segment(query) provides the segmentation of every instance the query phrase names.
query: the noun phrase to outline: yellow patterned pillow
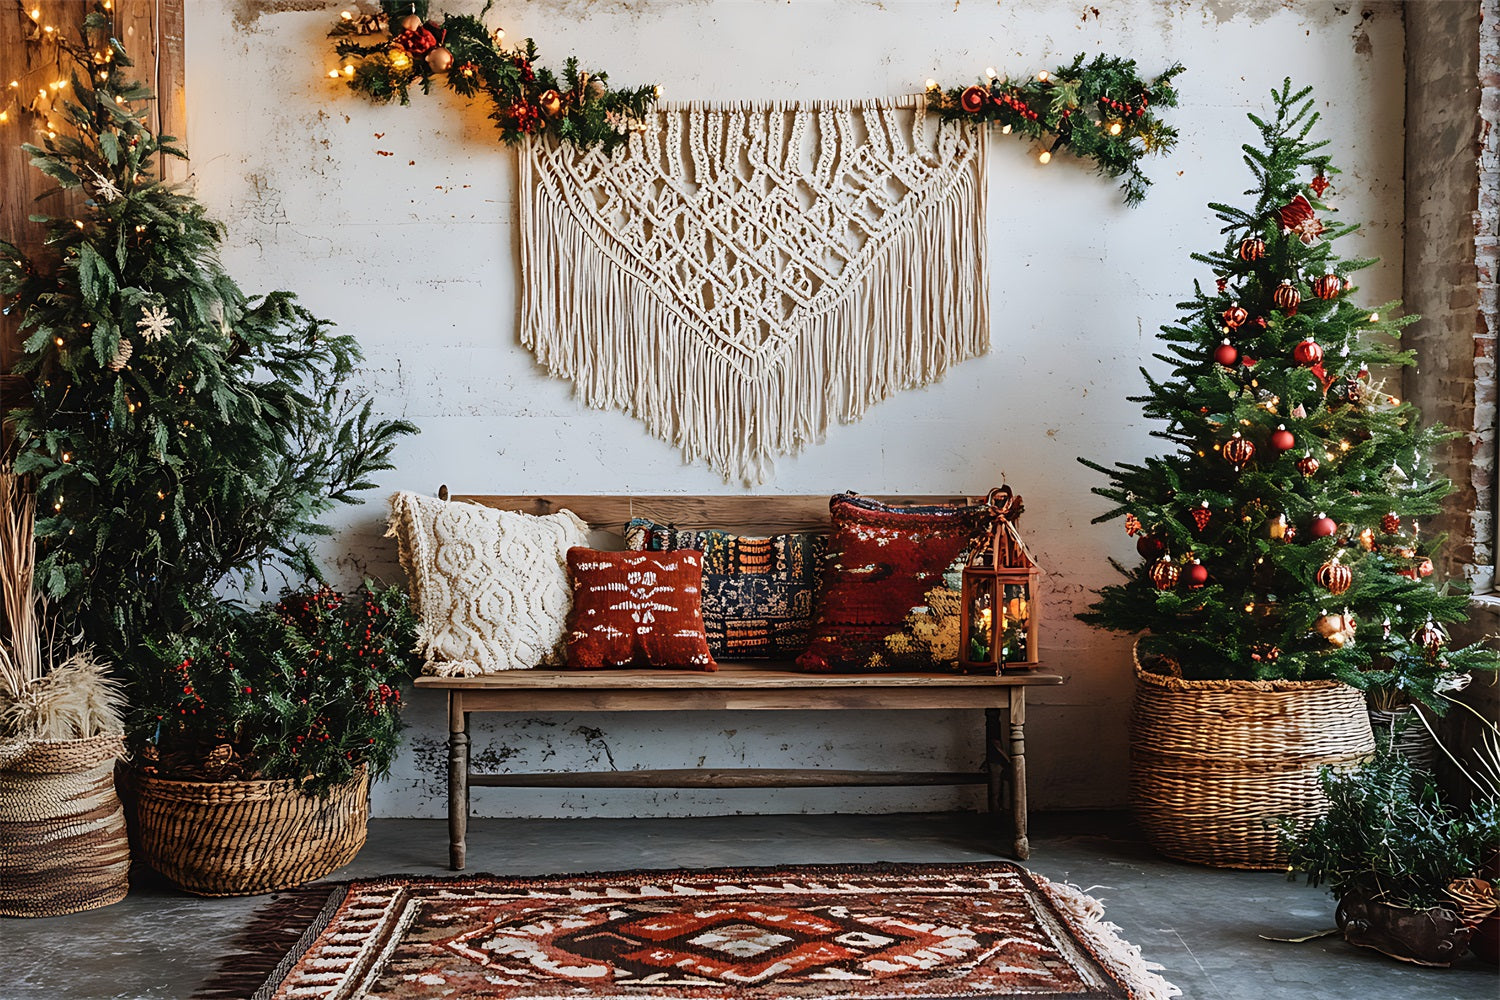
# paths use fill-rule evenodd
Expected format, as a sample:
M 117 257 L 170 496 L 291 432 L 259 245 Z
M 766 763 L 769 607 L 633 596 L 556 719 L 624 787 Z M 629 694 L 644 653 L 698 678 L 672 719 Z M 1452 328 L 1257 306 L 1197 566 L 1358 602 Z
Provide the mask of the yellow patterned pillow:
M 565 556 L 570 548 L 587 544 L 587 525 L 569 510 L 543 516 L 491 509 L 475 504 L 445 501 L 406 491 L 392 496 L 389 531 L 398 541 L 401 563 L 408 575 L 413 602 L 421 622 L 419 645 L 427 674 L 464 676 L 562 663 L 564 626 L 572 599 Z

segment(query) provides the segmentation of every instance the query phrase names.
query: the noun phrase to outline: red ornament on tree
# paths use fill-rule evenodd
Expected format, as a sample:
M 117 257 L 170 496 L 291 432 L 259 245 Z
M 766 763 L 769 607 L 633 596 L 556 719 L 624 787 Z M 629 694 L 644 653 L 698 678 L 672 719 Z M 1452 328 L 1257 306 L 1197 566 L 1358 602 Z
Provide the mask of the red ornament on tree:
M 1288 315 L 1295 315 L 1301 300 L 1300 293 L 1292 284 L 1290 279 L 1284 279 L 1274 291 L 1272 295 L 1273 304 L 1284 311 Z
M 1249 461 L 1255 455 L 1255 448 L 1253 444 L 1242 436 L 1239 432 L 1235 432 L 1231 438 L 1223 446 L 1222 453 L 1225 459 L 1231 463 L 1237 471 Z
M 1311 287 L 1314 295 L 1319 299 L 1328 300 L 1338 297 L 1343 292 L 1343 281 L 1335 274 L 1329 272 L 1314 280 Z
M 1159 538 L 1149 535 L 1141 535 L 1136 544 L 1138 554 L 1147 559 L 1152 559 L 1164 554 L 1167 549 L 1166 543 Z
M 1206 584 L 1209 575 L 1207 570 L 1199 560 L 1195 559 L 1186 569 L 1186 581 L 1189 587 L 1195 589 L 1200 588 Z
M 1352 572 L 1349 567 L 1338 562 L 1336 558 L 1321 565 L 1316 575 L 1317 582 L 1328 590 L 1334 595 L 1340 595 L 1348 591 L 1352 583 Z
M 1164 555 L 1157 562 L 1153 563 L 1148 573 L 1150 580 L 1158 590 L 1168 590 L 1174 588 L 1180 576 L 1180 570 L 1169 556 Z
M 1443 646 L 1446 638 L 1443 632 L 1432 620 L 1428 620 L 1412 637 L 1412 641 L 1421 646 L 1430 654 L 1436 654 Z
M 1271 444 L 1278 450 L 1284 452 L 1290 450 L 1296 446 L 1296 441 L 1294 435 L 1286 429 L 1284 425 L 1278 425 L 1277 429 L 1270 437 Z
M 1293 358 L 1299 365 L 1310 366 L 1320 362 L 1324 353 L 1322 347 L 1310 338 L 1307 338 L 1298 343 L 1293 350 Z
M 1199 531 L 1205 530 L 1211 519 L 1211 513 L 1207 500 L 1201 502 L 1201 505 L 1193 510 L 1191 515 Z
M 1226 338 L 1214 352 L 1215 362 L 1226 367 L 1232 367 L 1239 360 L 1239 350 Z
M 1223 322 L 1229 329 L 1236 329 L 1248 319 L 1248 311 L 1235 302 L 1222 313 Z
M 1330 537 L 1337 532 L 1337 523 L 1325 514 L 1320 512 L 1310 525 L 1309 530 L 1312 536 L 1316 538 Z
M 1431 576 L 1434 571 L 1434 564 L 1430 558 L 1424 557 L 1417 563 L 1417 571 L 1419 576 L 1423 578 Z
M 1308 452 L 1301 458 L 1297 460 L 1296 467 L 1299 472 L 1306 477 L 1310 477 L 1318 471 L 1319 467 L 1319 462 Z
M 1383 533 L 1390 535 L 1399 534 L 1401 527 L 1400 517 L 1394 512 L 1389 512 L 1381 518 L 1380 526 Z
M 1284 231 L 1296 235 L 1305 246 L 1315 242 L 1324 230 L 1324 226 L 1316 216 L 1310 202 L 1299 193 L 1292 201 L 1277 211 Z
M 1125 515 L 1124 527 L 1128 536 L 1134 536 L 1140 532 L 1142 528 L 1141 522 L 1132 512 Z
M 990 94 L 986 88 L 978 86 L 970 86 L 960 94 L 959 103 L 963 111 L 972 114 L 980 112 L 990 101 Z
M 1312 179 L 1309 185 L 1317 197 L 1321 198 L 1325 192 L 1332 184 L 1325 175 L 1319 174 Z
M 1243 239 L 1238 248 L 1238 255 L 1243 261 L 1251 262 L 1263 259 L 1266 251 L 1266 246 L 1264 240 L 1255 236 Z

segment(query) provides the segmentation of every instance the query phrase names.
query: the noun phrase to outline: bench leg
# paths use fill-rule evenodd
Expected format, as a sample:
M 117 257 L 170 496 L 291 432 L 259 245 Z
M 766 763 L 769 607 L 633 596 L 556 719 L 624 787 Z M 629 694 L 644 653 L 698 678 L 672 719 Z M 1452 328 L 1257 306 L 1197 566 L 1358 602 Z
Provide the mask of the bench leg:
M 1003 785 L 1007 768 L 1002 737 L 1000 710 L 996 708 L 985 709 L 985 767 L 988 779 L 988 811 L 992 818 L 1000 816 L 1003 800 Z
M 448 808 L 450 843 L 450 868 L 455 871 L 464 870 L 466 862 L 466 835 L 469 806 L 468 776 L 469 772 L 470 742 L 468 730 L 468 715 L 463 709 L 461 692 L 449 691 L 449 722 L 450 736 L 448 780 Z
M 1014 856 L 1019 860 L 1025 860 L 1029 857 L 1028 820 L 1025 743 L 1025 691 L 1021 686 L 1011 689 L 1009 721 L 1011 786 L 1014 829 Z

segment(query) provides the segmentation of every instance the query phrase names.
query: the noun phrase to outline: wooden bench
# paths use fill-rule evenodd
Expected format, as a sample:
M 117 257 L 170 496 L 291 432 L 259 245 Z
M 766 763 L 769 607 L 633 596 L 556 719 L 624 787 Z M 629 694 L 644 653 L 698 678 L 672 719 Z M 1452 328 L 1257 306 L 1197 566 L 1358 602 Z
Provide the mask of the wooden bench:
M 1028 857 L 1025 744 L 1026 688 L 1063 683 L 1062 676 L 1039 669 L 993 677 L 945 673 L 811 674 L 798 671 L 789 663 L 722 663 L 718 672 L 633 669 L 612 671 L 520 670 L 474 677 L 420 677 L 415 687 L 447 692 L 449 741 L 448 796 L 451 868 L 464 869 L 471 787 L 708 788 L 956 785 L 986 784 L 990 813 L 999 816 L 1008 789 L 1014 857 Z M 481 773 L 470 770 L 469 715 L 476 713 L 623 712 L 650 711 L 848 711 L 879 709 L 982 709 L 985 716 L 983 766 L 976 771 L 871 771 L 826 769 L 716 768 L 658 769 L 597 772 Z M 683 528 L 716 528 L 753 535 L 828 529 L 828 496 L 653 496 L 460 496 L 453 500 L 542 515 L 567 507 L 593 528 L 595 547 L 621 549 L 624 524 L 635 515 Z M 881 498 L 904 503 L 946 502 L 952 497 Z

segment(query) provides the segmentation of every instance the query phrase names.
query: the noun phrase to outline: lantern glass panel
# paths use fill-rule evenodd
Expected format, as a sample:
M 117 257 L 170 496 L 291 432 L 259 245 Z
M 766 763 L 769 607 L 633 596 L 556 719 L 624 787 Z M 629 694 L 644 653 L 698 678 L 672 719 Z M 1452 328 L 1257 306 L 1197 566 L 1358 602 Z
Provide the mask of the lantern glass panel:
M 968 647 L 965 652 L 967 661 L 974 663 L 1001 662 L 996 654 L 998 643 L 1002 613 L 996 598 L 995 583 L 994 579 L 976 575 L 969 578 L 971 589 L 968 612 Z
M 1027 582 L 1007 581 L 1003 584 L 1003 628 L 1002 635 L 1003 663 L 1023 663 L 1029 661 L 1029 636 L 1031 625 L 1031 601 L 1030 588 Z

